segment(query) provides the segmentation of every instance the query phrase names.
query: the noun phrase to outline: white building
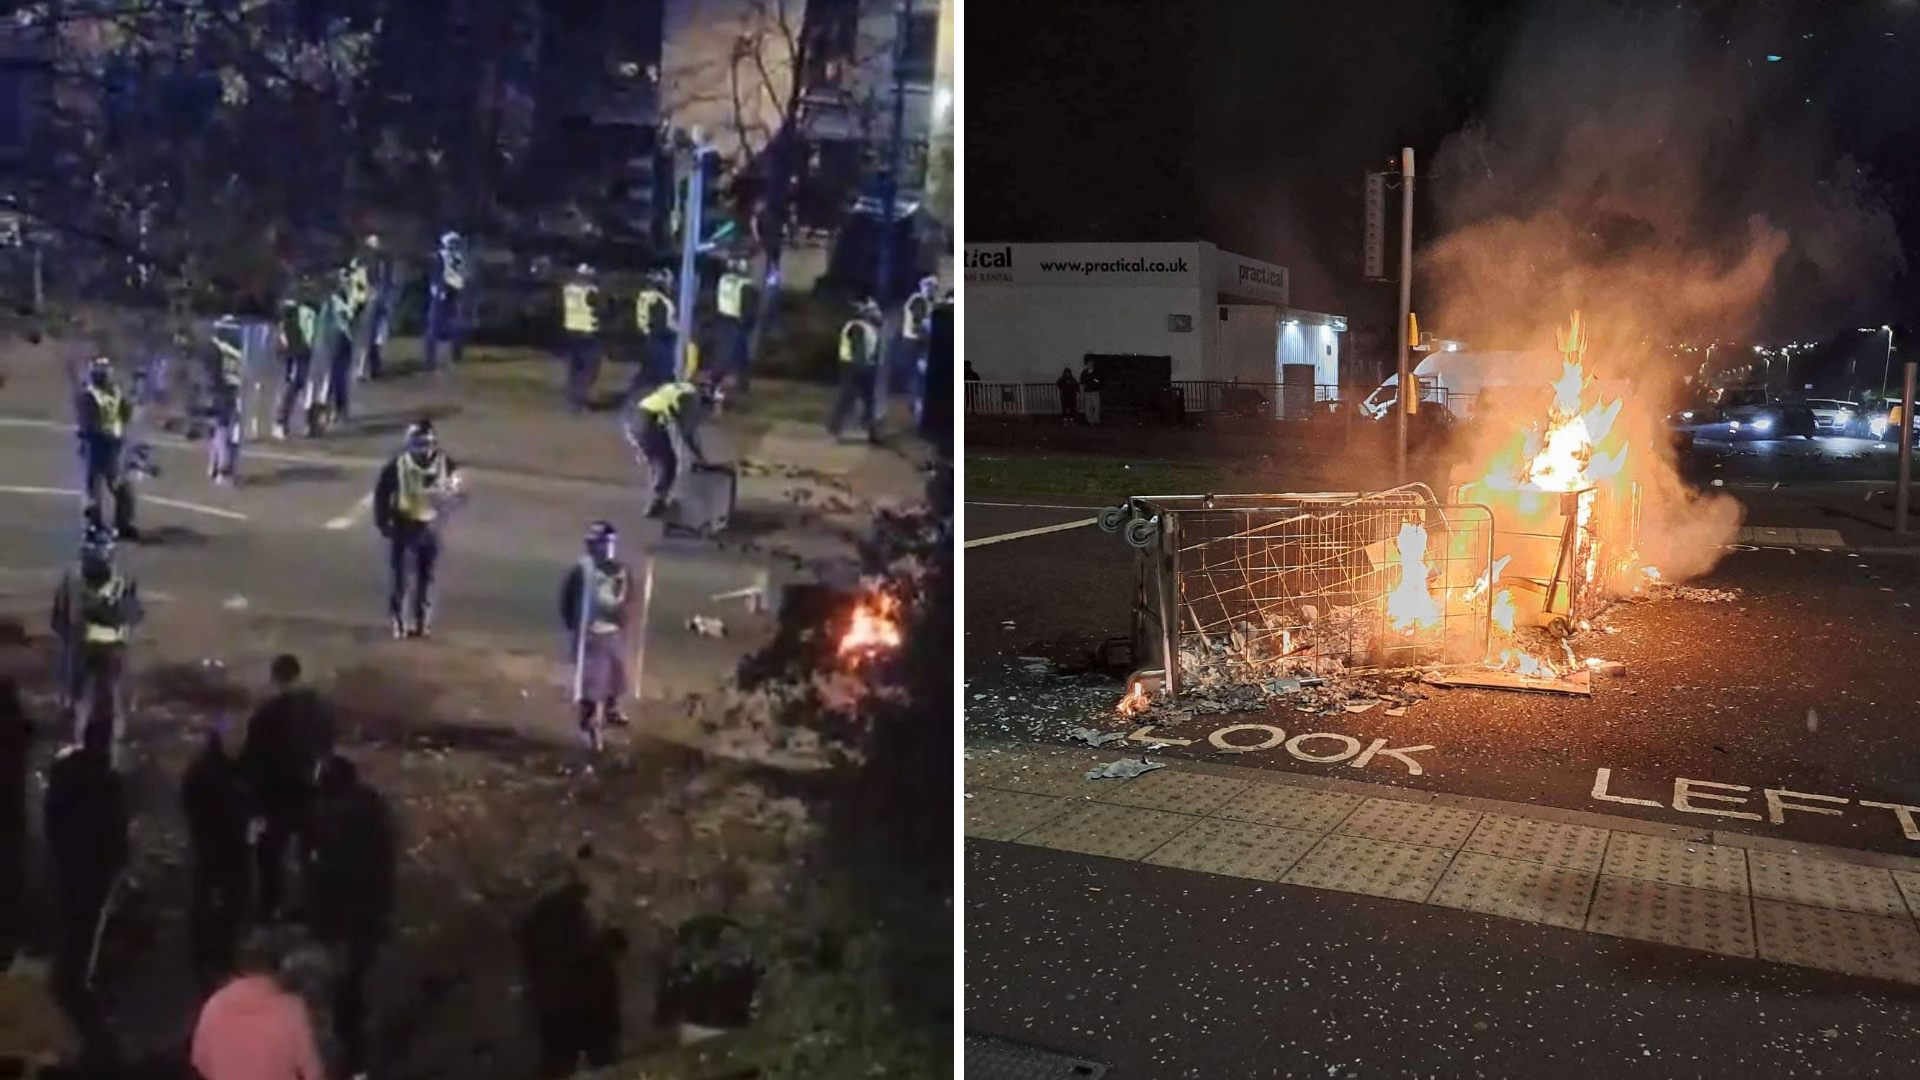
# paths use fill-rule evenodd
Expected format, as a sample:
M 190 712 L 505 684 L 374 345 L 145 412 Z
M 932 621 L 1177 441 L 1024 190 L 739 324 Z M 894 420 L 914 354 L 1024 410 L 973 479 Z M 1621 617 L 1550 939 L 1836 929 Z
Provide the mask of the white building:
M 1286 268 L 1220 250 L 1206 241 L 1185 243 L 965 244 L 964 256 L 965 359 L 986 382 L 1052 383 L 1065 367 L 1077 372 L 1086 355 L 1168 358 L 1172 379 L 1271 384 L 1303 379 L 1310 366 L 1314 385 L 1334 385 L 1340 381 L 1340 333 L 1345 330 L 1344 318 L 1290 308 Z

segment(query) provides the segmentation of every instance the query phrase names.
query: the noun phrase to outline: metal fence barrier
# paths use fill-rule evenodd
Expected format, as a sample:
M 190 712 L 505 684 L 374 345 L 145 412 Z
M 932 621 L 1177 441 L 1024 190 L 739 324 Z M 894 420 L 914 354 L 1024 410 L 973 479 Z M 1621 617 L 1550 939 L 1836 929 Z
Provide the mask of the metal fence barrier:
M 1350 414 L 1378 387 L 1370 384 L 1313 384 L 1308 395 L 1305 384 L 1263 383 L 1209 380 L 1174 380 L 1170 386 L 1180 393 L 1184 413 L 1302 421 L 1317 416 Z M 965 411 L 969 415 L 1034 416 L 1061 416 L 1060 387 L 1054 383 L 968 381 L 966 385 Z M 1423 405 L 1436 405 L 1460 417 L 1471 415 L 1472 395 L 1456 395 L 1431 381 L 1422 380 L 1420 399 Z M 1118 412 L 1126 406 L 1118 393 L 1103 393 L 1103 412 Z M 1152 395 L 1138 393 L 1140 387 L 1128 386 L 1135 401 L 1152 401 Z
M 1099 525 L 1120 534 L 1137 550 L 1132 626 L 1136 664 L 1160 671 L 1171 696 L 1196 686 L 1396 668 L 1434 662 L 1475 663 L 1485 660 L 1491 643 L 1488 586 L 1494 539 L 1493 512 L 1483 505 L 1442 504 L 1424 484 L 1412 484 L 1382 492 L 1209 496 L 1141 496 L 1101 513 Z

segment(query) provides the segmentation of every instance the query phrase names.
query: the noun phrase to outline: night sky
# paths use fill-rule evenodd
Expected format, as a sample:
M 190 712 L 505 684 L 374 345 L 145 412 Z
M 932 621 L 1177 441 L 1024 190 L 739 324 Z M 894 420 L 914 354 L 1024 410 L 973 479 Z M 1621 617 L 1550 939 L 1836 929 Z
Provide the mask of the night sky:
M 1363 171 L 1386 167 L 1403 143 L 1423 155 L 1418 246 L 1491 215 L 1537 213 L 1548 185 L 1560 202 L 1593 214 L 1594 259 L 1631 257 L 1634 245 L 1681 233 L 1688 248 L 1733 262 L 1757 215 L 1788 236 L 1764 301 L 1738 320 L 1703 312 L 1675 333 L 1825 338 L 1889 320 L 1920 331 L 1920 307 L 1904 265 L 1920 234 L 1920 2 L 1519 3 L 1494 2 L 1173 3 L 1156 0 L 970 0 L 967 6 L 966 207 L 968 240 L 1205 240 L 1292 268 L 1294 305 L 1390 322 L 1394 287 L 1360 280 L 1360 196 Z M 1610 139 L 1630 145 L 1619 168 L 1567 168 L 1559 133 L 1585 122 L 1586 103 L 1614 102 Z M 1670 149 L 1680 180 L 1669 183 L 1659 166 Z M 1457 137 L 1478 125 L 1485 142 Z

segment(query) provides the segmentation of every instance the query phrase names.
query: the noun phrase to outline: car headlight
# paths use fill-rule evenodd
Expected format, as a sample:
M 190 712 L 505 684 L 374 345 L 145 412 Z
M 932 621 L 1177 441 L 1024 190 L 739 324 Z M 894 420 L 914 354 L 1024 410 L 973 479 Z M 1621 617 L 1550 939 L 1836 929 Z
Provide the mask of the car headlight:
M 1763 432 L 1771 430 L 1773 426 L 1773 422 L 1771 418 L 1763 417 L 1752 420 L 1751 425 L 1754 430 Z
M 1739 420 L 1732 420 L 1728 422 L 1730 431 L 1734 431 L 1736 432 L 1740 430 L 1741 424 Z

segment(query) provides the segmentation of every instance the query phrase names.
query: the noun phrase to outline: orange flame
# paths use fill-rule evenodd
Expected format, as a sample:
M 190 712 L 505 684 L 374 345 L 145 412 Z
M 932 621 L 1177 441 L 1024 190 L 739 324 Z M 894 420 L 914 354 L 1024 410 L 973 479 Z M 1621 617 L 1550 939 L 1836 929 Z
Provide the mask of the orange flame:
M 1425 557 L 1428 539 L 1427 529 L 1413 523 L 1402 523 L 1396 541 L 1396 557 L 1391 564 L 1399 567 L 1399 581 L 1387 595 L 1387 613 L 1389 624 L 1393 629 L 1411 633 L 1418 630 L 1439 627 L 1442 617 L 1440 606 L 1430 591 Z
M 1508 635 L 1513 634 L 1516 615 L 1516 607 L 1511 590 L 1501 589 L 1495 597 L 1490 614 L 1494 626 Z
M 1119 702 L 1116 709 L 1117 714 L 1124 717 L 1135 716 L 1147 710 L 1151 704 L 1151 699 L 1145 692 L 1142 684 L 1135 680 L 1130 686 L 1129 692 Z
M 898 617 L 899 601 L 894 595 L 875 588 L 854 607 L 848 628 L 839 642 L 838 652 L 842 657 L 865 655 L 897 648 L 903 642 Z

